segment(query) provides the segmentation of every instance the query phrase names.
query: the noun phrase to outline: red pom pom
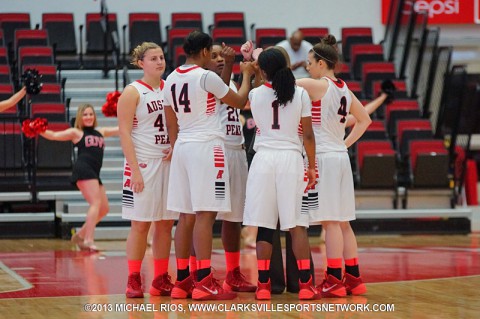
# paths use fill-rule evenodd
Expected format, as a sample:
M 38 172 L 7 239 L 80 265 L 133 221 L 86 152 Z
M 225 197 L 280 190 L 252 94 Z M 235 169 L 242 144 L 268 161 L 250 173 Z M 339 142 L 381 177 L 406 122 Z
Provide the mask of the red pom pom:
M 47 120 L 44 118 L 37 118 L 32 120 L 28 119 L 24 120 L 22 123 L 22 131 L 25 135 L 26 137 L 31 138 L 35 137 L 39 134 L 46 131 L 48 124 Z
M 29 119 L 27 119 L 22 122 L 22 131 L 26 137 L 31 138 L 35 137 L 36 136 L 35 132 L 30 124 L 31 124 L 31 120 Z
M 118 100 L 121 94 L 119 91 L 115 91 L 107 94 L 106 98 L 106 102 L 102 107 L 102 112 L 106 117 L 110 117 L 117 116 L 117 106 Z

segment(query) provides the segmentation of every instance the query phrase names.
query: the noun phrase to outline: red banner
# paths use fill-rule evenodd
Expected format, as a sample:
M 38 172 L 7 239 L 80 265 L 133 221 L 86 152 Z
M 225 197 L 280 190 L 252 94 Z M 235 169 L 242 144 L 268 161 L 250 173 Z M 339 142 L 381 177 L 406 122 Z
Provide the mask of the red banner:
M 410 14 L 412 7 L 416 11 L 427 11 L 429 16 L 428 23 L 431 24 L 480 24 L 480 0 L 405 0 L 405 2 L 403 10 L 406 15 Z M 386 24 L 390 6 L 395 0 L 382 0 L 382 23 Z

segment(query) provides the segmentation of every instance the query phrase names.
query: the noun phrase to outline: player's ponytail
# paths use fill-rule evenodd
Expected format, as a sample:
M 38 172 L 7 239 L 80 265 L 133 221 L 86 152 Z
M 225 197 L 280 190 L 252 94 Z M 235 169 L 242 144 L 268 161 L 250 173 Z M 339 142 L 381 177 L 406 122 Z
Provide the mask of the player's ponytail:
M 278 50 L 273 48 L 264 51 L 259 55 L 258 62 L 260 67 L 266 74 L 268 80 L 272 82 L 272 87 L 275 91 L 275 95 L 280 105 L 284 105 L 293 100 L 295 89 L 295 78 L 290 68 L 288 68 L 286 60 L 282 53 Z

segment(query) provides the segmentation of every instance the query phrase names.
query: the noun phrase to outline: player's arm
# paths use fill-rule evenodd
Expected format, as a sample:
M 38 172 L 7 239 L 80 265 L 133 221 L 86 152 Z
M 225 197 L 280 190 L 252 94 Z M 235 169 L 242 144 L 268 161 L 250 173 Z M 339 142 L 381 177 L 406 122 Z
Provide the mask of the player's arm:
M 370 117 L 366 110 L 356 96 L 351 92 L 352 99 L 352 103 L 350 109 L 350 113 L 355 117 L 356 123 L 353 127 L 350 133 L 345 140 L 345 145 L 346 143 L 347 148 L 351 146 L 354 143 L 361 137 L 368 127 L 370 125 L 371 121 Z
M 117 108 L 117 114 L 120 140 L 122 149 L 127 162 L 131 170 L 131 190 L 137 193 L 143 191 L 144 186 L 143 177 L 141 174 L 137 159 L 133 141 L 131 136 L 136 109 L 139 99 L 139 92 L 132 86 L 127 86 L 122 93 L 118 101 Z
M 237 93 L 230 89 L 227 94 L 220 98 L 224 103 L 235 108 L 243 109 L 245 107 L 250 89 L 251 83 L 250 79 L 254 72 L 253 67 L 250 62 L 241 62 L 240 66 L 242 73 L 242 82 L 240 87 Z
M 382 92 L 379 96 L 365 105 L 364 107 L 368 114 L 372 114 L 379 107 L 384 103 L 388 96 L 388 94 Z M 347 117 L 346 127 L 350 127 L 356 123 L 355 117 L 351 114 L 350 113 Z
M 230 81 L 233 69 L 233 67 L 235 60 L 235 50 L 228 46 L 223 43 L 222 44 L 222 50 L 220 54 L 224 59 L 224 67 L 222 71 L 221 75 L 220 75 L 223 81 L 227 86 L 230 85 Z
M 311 101 L 306 91 L 302 90 L 302 114 L 301 121 L 303 132 L 303 142 L 308 161 L 307 176 L 309 181 L 307 186 L 306 191 L 314 186 L 316 182 L 315 162 L 316 146 L 315 137 L 312 124 L 311 115 L 311 107 L 312 109 Z
M 178 120 L 176 114 L 173 109 L 170 105 L 164 105 L 164 108 L 166 120 L 166 125 L 169 138 L 171 147 L 173 149 L 177 139 L 178 135 L 179 128 L 178 127 Z

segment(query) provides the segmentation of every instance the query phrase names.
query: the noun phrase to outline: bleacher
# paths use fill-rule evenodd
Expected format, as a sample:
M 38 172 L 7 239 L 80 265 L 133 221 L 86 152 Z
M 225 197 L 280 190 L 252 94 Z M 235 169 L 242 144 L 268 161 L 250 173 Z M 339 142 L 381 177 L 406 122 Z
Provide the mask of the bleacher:
M 198 29 L 209 32 L 216 41 L 224 41 L 237 49 L 247 39 L 246 14 L 242 12 L 215 12 L 213 25 L 206 27 L 201 12 L 180 12 L 171 14 L 171 24 L 163 25 L 161 13 L 132 12 L 128 14 L 128 24 L 119 27 L 117 14 L 104 9 L 100 12 L 90 12 L 82 16 L 69 12 L 42 12 L 42 24 L 33 29 L 29 13 L 0 13 L 0 100 L 7 98 L 21 87 L 21 75 L 28 68 L 38 69 L 43 75 L 44 86 L 41 94 L 27 97 L 15 107 L 0 114 L 0 226 L 4 237 L 38 236 L 69 237 L 71 227 L 78 227 L 84 220 L 87 205 L 80 193 L 68 182 L 75 156 L 71 144 L 26 138 L 20 131 L 21 122 L 26 118 L 47 117 L 52 126 L 60 128 L 69 126 L 79 103 L 90 103 L 95 106 L 100 126 L 116 125 L 116 119 L 104 117 L 99 107 L 104 103 L 106 94 L 122 87 L 141 73 L 129 69 L 128 61 L 131 48 L 145 40 L 162 43 L 168 63 L 167 73 L 184 61 L 181 46 L 183 39 L 191 30 Z M 472 229 L 480 230 L 475 211 L 467 207 L 463 189 L 465 175 L 461 172 L 469 158 L 471 141 L 456 140 L 456 134 L 473 135 L 474 131 L 456 131 L 461 124 L 446 116 L 458 109 L 469 110 L 474 99 L 458 101 L 453 94 L 444 94 L 445 87 L 479 84 L 478 77 L 465 77 L 459 68 L 453 69 L 451 63 L 452 47 L 439 47 L 438 38 L 441 31 L 427 24 L 426 13 L 411 13 L 408 23 L 393 10 L 388 20 L 384 41 L 375 44 L 372 28 L 364 26 L 342 28 L 339 38 L 344 64 L 340 75 L 360 99 L 369 100 L 378 96 L 382 80 L 391 79 L 396 87 L 395 100 L 371 115 L 375 123 L 350 152 L 355 181 L 358 218 L 364 220 L 414 219 L 429 217 L 470 219 Z M 111 211 L 98 227 L 98 238 L 124 237 L 129 224 L 121 219 L 121 177 L 123 157 L 118 138 L 108 138 L 101 175 L 110 201 Z M 250 32 L 256 45 L 265 47 L 286 39 L 287 31 L 283 26 L 257 28 L 252 23 Z M 304 29 L 309 41 L 314 42 L 329 30 L 324 26 L 308 23 L 297 28 Z M 74 20 L 85 21 L 85 27 L 75 28 Z M 37 226 L 44 230 L 31 233 Z

